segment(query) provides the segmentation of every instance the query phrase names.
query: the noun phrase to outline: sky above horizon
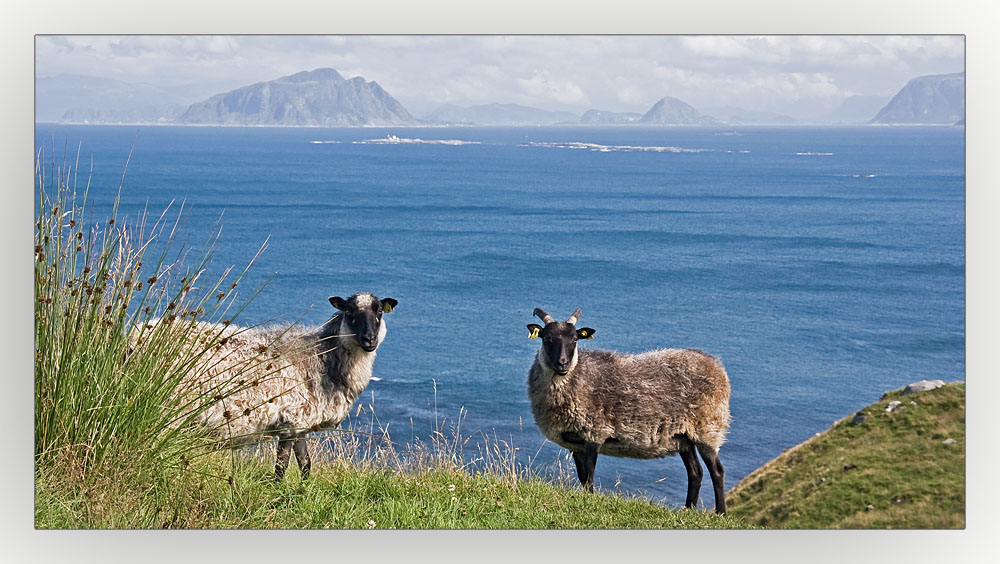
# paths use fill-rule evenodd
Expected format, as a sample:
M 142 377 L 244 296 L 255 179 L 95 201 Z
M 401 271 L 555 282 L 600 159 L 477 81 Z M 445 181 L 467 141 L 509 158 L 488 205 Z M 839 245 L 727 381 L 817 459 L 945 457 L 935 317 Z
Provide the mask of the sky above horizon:
M 74 36 L 37 35 L 35 47 L 36 78 L 73 74 L 150 84 L 191 98 L 191 103 L 234 88 L 316 68 L 334 68 L 346 78 L 358 76 L 378 83 L 415 115 L 423 114 L 442 104 L 469 105 L 492 103 L 510 103 L 580 113 L 590 109 L 643 113 L 665 95 L 679 98 L 699 109 L 733 107 L 810 118 L 835 110 L 848 96 L 879 96 L 888 100 L 913 77 L 965 71 L 965 40 L 961 35 L 929 36 L 793 36 L 565 36 L 561 35 L 501 36 L 164 36 Z

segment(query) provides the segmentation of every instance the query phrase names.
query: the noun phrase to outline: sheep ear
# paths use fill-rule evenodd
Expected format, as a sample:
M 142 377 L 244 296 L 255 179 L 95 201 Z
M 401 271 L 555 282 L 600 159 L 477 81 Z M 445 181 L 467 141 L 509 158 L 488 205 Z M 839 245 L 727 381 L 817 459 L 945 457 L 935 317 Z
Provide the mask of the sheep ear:
M 542 330 L 542 326 L 535 324 L 528 324 L 527 327 L 529 331 L 529 338 L 538 338 L 541 330 Z
M 592 339 L 595 332 L 595 330 L 588 327 L 584 327 L 576 331 L 578 338 L 583 339 Z
M 385 314 L 393 311 L 398 304 L 398 300 L 391 298 L 382 298 L 381 300 L 382 310 Z
M 329 298 L 329 301 L 332 306 L 341 311 L 345 311 L 347 307 L 346 302 L 343 298 L 336 296 Z

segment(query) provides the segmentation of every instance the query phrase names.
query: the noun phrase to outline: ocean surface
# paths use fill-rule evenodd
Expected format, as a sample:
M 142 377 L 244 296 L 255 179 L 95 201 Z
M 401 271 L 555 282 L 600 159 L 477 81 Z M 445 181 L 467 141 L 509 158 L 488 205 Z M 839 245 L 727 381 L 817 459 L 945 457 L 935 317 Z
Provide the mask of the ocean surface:
M 893 389 L 921 379 L 964 380 L 965 188 L 964 129 L 945 127 L 816 127 L 288 128 L 77 126 L 38 124 L 34 148 L 74 160 L 79 145 L 82 177 L 93 167 L 89 199 L 97 214 L 108 213 L 131 151 L 122 193 L 123 214 L 184 203 L 180 232 L 194 244 L 205 240 L 221 219 L 222 230 L 213 265 L 244 267 L 267 238 L 269 246 L 240 285 L 243 295 L 270 280 L 237 320 L 245 324 L 278 321 L 320 324 L 334 313 L 326 298 L 364 291 L 400 300 L 396 311 L 386 316 L 388 335 L 378 352 L 373 381 L 363 396 L 396 442 L 427 439 L 443 419 L 446 433 L 458 419 L 472 450 L 484 432 L 518 447 L 518 460 L 545 469 L 566 452 L 543 439 L 534 425 L 526 392 L 526 376 L 539 345 L 525 329 L 536 306 L 563 320 L 578 306 L 597 336 L 581 346 L 634 352 L 663 347 L 695 347 L 722 358 L 732 383 L 732 429 L 720 453 L 729 489 L 753 469 Z M 674 507 L 683 503 L 687 479 L 679 457 L 643 461 L 601 457 L 596 467 L 599 487 L 634 492 Z M 711 485 L 706 473 L 700 502 L 712 507 Z

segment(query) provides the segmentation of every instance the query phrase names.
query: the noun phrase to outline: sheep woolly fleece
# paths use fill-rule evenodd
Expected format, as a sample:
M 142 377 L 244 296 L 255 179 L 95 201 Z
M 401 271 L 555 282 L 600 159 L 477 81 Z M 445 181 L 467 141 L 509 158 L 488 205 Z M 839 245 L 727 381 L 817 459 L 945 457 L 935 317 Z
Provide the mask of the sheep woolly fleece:
M 260 434 L 270 431 L 287 430 L 298 436 L 310 430 L 337 427 L 347 416 L 352 404 L 368 385 L 376 355 L 359 349 L 352 338 L 337 338 L 343 317 L 339 314 L 322 327 L 313 329 L 278 327 L 270 328 L 219 327 L 203 322 L 192 323 L 185 346 L 203 348 L 213 343 L 178 387 L 177 392 L 210 404 L 199 415 L 197 422 L 217 431 L 235 443 L 259 439 Z M 379 343 L 385 337 L 385 327 L 382 323 L 379 334 Z M 328 370 L 333 363 L 339 363 L 339 370 Z
M 616 352 L 579 349 L 574 369 L 561 377 L 548 367 L 541 350 L 529 373 L 528 391 L 536 424 L 549 440 L 572 451 L 582 451 L 584 444 L 564 440 L 563 433 L 574 433 L 587 442 L 602 444 L 599 453 L 613 456 L 646 459 L 674 455 L 681 447 L 675 436 L 685 434 L 692 440 L 717 449 L 723 444 L 730 421 L 729 403 L 730 389 L 728 377 L 721 363 L 713 356 L 691 349 L 661 349 L 638 354 L 621 354 Z

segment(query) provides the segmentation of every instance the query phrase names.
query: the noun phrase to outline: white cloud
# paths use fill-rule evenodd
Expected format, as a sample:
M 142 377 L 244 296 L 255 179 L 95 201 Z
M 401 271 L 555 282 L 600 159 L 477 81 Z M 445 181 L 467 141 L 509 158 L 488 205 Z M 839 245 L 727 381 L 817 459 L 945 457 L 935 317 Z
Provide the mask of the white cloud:
M 593 107 L 615 111 L 645 111 L 657 100 L 669 94 L 694 105 L 785 106 L 810 98 L 826 102 L 855 94 L 891 95 L 915 76 L 959 71 L 964 66 L 964 39 L 960 36 L 64 36 L 39 36 L 35 43 L 38 76 L 66 73 L 92 75 L 177 88 L 201 84 L 208 88 L 228 88 L 322 67 L 333 67 L 347 77 L 360 76 L 376 81 L 405 104 L 431 106 L 443 103 L 466 105 L 494 102 L 515 102 L 553 109 L 569 109 L 580 112 Z

